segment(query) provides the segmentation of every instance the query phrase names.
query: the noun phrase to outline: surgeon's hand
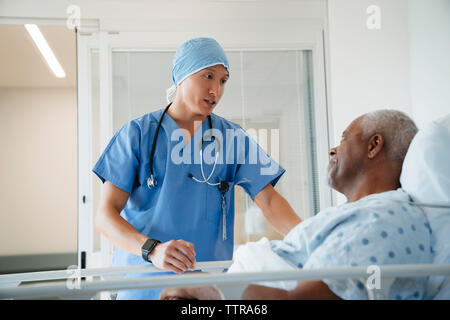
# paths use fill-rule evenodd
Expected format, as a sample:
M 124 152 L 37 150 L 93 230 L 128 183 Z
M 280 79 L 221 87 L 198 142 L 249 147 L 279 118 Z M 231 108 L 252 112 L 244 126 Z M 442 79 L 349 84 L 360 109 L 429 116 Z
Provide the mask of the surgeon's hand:
M 195 262 L 196 262 L 195 255 L 194 246 L 192 243 L 182 240 L 170 240 L 170 241 L 158 244 L 151 253 L 149 257 L 155 267 L 159 268 L 159 269 L 172 271 L 176 273 L 182 273 L 189 270 L 194 270 Z

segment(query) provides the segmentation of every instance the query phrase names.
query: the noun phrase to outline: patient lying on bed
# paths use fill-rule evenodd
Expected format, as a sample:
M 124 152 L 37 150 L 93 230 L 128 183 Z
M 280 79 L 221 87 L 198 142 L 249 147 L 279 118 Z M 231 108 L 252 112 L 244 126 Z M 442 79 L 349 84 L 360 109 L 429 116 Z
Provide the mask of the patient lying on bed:
M 400 187 L 399 179 L 403 161 L 409 145 L 417 130 L 412 120 L 401 112 L 389 110 L 380 110 L 362 116 L 354 120 L 343 133 L 340 145 L 330 150 L 330 162 L 328 168 L 329 185 L 346 196 L 347 203 L 324 210 L 294 227 L 282 241 L 269 241 L 263 239 L 257 243 L 249 243 L 236 251 L 233 265 L 228 272 L 256 271 L 299 268 L 308 269 L 316 268 L 361 266 L 395 264 L 409 264 L 432 263 L 431 242 L 431 230 L 426 218 L 420 209 L 407 203 L 411 199 Z M 243 299 L 365 299 L 367 295 L 363 282 L 358 279 L 324 279 L 320 281 L 285 282 L 248 285 L 242 295 Z M 422 299 L 426 285 L 426 278 L 397 278 L 392 285 L 389 299 Z M 161 294 L 161 300 L 177 297 L 205 299 L 217 299 L 221 295 L 214 287 L 199 288 L 165 289 Z

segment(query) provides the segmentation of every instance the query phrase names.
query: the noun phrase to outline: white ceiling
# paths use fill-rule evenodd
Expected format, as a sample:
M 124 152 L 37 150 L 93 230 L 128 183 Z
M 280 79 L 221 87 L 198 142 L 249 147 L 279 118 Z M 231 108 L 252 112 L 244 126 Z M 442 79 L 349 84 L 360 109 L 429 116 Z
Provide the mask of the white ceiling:
M 23 25 L 0 25 L 0 87 L 76 87 L 76 38 L 75 31 L 69 29 L 64 26 L 38 26 L 46 39 L 64 70 L 66 74 L 66 78 L 57 78 L 50 69 L 34 42 Z

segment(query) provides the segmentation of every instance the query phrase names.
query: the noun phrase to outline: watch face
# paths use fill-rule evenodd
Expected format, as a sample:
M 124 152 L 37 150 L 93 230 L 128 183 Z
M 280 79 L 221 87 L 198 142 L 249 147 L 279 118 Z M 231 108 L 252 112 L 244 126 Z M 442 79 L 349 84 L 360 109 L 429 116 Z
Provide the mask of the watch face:
M 144 244 L 141 249 L 143 259 L 147 261 L 149 261 L 149 260 L 148 256 L 158 241 L 152 239 L 148 239 Z
M 143 246 L 143 249 L 147 250 L 146 251 L 150 250 L 155 243 L 156 241 L 152 239 L 148 239 L 150 240 L 147 240 Z

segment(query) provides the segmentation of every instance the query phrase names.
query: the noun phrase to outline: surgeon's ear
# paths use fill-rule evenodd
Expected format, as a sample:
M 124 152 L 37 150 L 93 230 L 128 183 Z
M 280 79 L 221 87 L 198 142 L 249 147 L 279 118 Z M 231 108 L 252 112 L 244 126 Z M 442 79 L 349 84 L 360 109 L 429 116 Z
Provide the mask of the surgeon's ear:
M 371 136 L 368 142 L 368 158 L 370 159 L 374 159 L 381 151 L 384 147 L 384 137 L 380 134 L 373 134 L 375 135 Z

